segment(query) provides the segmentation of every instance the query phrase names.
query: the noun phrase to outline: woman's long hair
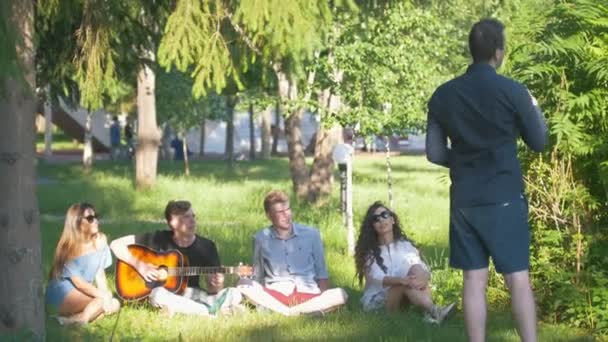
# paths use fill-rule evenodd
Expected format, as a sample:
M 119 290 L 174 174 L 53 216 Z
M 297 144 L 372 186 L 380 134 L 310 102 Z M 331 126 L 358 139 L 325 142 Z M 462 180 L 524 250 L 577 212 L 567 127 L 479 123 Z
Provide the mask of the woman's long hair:
M 403 231 L 398 216 L 381 202 L 376 200 L 368 209 L 361 226 L 355 249 L 355 258 L 356 274 L 360 284 L 362 284 L 366 269 L 370 265 L 375 261 L 386 274 L 387 269 L 380 254 L 380 249 L 377 234 L 374 227 L 374 220 L 373 216 L 375 211 L 381 207 L 388 211 L 394 219 L 393 231 L 394 241 L 405 240 L 410 241 L 407 236 Z
M 91 209 L 96 213 L 95 207 L 91 204 L 83 202 L 71 205 L 68 209 L 66 215 L 62 234 L 56 248 L 49 276 L 50 279 L 57 278 L 60 276 L 66 263 L 71 259 L 77 256 L 81 253 L 83 244 L 88 241 L 89 238 L 81 229 L 82 220 L 84 219 L 84 213 L 87 209 Z

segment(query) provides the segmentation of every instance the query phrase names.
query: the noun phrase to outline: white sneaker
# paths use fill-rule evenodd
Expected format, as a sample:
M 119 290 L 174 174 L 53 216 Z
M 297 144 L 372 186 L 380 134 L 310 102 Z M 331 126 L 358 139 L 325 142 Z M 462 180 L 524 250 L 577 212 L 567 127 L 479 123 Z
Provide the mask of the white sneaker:
M 456 303 L 452 303 L 442 307 L 438 306 L 434 306 L 430 313 L 425 314 L 425 321 L 436 324 L 440 324 L 449 317 L 451 313 L 452 313 Z

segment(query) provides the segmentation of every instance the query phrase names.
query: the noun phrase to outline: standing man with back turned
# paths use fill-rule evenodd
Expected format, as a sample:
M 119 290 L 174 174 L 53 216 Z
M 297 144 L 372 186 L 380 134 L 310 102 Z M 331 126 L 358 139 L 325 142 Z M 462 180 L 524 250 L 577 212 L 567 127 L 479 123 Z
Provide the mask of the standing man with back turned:
M 473 60 L 466 73 L 442 85 L 435 91 L 428 104 L 426 153 L 429 161 L 449 168 L 451 181 L 450 196 L 450 266 L 464 270 L 463 303 L 466 329 L 470 341 L 484 341 L 487 310 L 485 293 L 487 284 L 489 257 L 492 257 L 496 270 L 503 275 L 511 295 L 512 309 L 521 341 L 536 341 L 536 319 L 535 304 L 528 273 L 530 236 L 528 222 L 528 204 L 523 194 L 524 188 L 522 173 L 517 156 L 516 140 L 520 136 L 533 151 L 542 152 L 547 139 L 546 125 L 536 101 L 522 84 L 497 74 L 496 69 L 503 63 L 505 42 L 503 24 L 494 19 L 484 19 L 473 25 L 469 37 L 469 47 Z

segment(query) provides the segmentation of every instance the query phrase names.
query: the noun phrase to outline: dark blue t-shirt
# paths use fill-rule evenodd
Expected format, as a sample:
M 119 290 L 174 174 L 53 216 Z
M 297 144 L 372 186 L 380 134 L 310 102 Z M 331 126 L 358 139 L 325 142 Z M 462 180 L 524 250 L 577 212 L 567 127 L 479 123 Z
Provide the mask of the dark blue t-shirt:
M 497 74 L 494 68 L 488 64 L 471 64 L 466 73 L 440 86 L 432 96 L 428 104 L 427 140 L 426 149 L 428 161 L 450 168 L 451 187 L 450 191 L 451 205 L 455 207 L 468 207 L 505 202 L 513 199 L 520 195 L 524 189 L 522 174 L 517 155 L 517 139 L 520 135 L 524 142 L 535 151 L 542 151 L 546 142 L 546 125 L 540 109 L 534 104 L 531 95 L 521 83 Z
M 114 122 L 110 127 L 110 138 L 111 146 L 115 147 L 120 145 L 120 125 L 116 122 Z

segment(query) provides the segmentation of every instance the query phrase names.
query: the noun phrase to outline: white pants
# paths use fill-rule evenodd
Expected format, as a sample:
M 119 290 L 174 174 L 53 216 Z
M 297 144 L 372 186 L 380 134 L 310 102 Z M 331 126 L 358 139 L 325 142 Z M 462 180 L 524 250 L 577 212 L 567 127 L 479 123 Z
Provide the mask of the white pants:
M 227 310 L 234 306 L 239 305 L 242 300 L 242 294 L 235 288 L 226 288 L 211 296 L 201 289 L 187 287 L 182 295 L 175 294 L 162 287 L 154 288 L 149 297 L 149 302 L 154 306 L 167 308 L 170 312 L 194 315 L 204 315 L 215 314 L 215 311 L 219 312 L 223 310 Z M 217 299 L 224 297 L 224 302 L 216 304 Z M 211 308 L 213 312 L 209 313 Z

